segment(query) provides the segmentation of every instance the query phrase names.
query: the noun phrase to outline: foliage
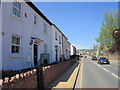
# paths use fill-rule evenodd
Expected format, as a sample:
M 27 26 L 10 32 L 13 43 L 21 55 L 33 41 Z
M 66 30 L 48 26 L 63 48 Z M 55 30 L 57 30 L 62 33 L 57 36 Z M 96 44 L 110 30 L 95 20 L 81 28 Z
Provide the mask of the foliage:
M 100 47 L 100 50 L 98 50 L 102 53 L 105 53 L 106 54 L 112 46 L 114 43 L 114 37 L 113 39 L 112 34 L 113 30 L 117 29 L 119 27 L 118 22 L 118 11 L 117 11 L 113 13 L 111 12 L 105 12 L 104 17 L 104 21 L 103 19 L 102 24 L 99 35 L 97 38 L 94 39 L 99 43 Z

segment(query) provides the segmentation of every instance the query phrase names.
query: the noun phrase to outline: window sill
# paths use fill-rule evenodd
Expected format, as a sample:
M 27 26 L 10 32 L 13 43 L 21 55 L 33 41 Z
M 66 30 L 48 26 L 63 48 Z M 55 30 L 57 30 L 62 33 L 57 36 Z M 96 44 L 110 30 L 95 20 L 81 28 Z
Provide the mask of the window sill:
M 9 57 L 14 58 L 24 58 L 22 55 L 18 54 L 13 54 Z
M 23 58 L 25 57 L 19 56 L 11 56 L 11 58 Z
M 33 24 L 34 27 L 38 28 L 38 25 L 37 24 Z
M 24 22 L 24 20 L 18 17 L 13 14 L 11 14 L 13 17 L 23 22 Z

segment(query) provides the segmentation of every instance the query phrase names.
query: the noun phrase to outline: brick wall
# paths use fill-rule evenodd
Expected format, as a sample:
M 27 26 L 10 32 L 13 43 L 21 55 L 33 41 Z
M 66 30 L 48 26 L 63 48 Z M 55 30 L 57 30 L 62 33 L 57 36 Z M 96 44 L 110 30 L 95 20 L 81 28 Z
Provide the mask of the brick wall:
M 15 76 L 9 78 L 7 77 L 6 76 L 2 82 L 3 84 L 2 83 L 2 88 L 37 88 L 37 78 L 36 69 L 33 69 L 33 70 L 25 72 L 25 73 L 16 74 Z M 71 60 L 64 61 L 59 63 L 43 67 L 43 78 L 45 87 L 46 87 L 52 83 L 54 81 L 60 76 L 69 68 L 70 68 L 70 66 L 74 64 L 76 61 L 75 59 L 71 59 Z
M 23 73 L 19 74 L 15 74 L 17 75 L 10 78 L 6 77 L 7 78 L 4 78 L 2 86 L 4 88 L 37 88 L 37 80 L 36 73 L 36 69 Z
M 59 64 L 53 64 L 55 65 L 48 66 L 48 68 L 44 70 L 43 74 L 44 76 L 44 83 L 45 87 L 46 87 L 52 83 L 54 81 L 60 76 L 69 68 L 70 68 L 70 66 L 74 64 L 76 60 L 75 59 L 71 59 L 71 60 L 66 61 L 58 63 Z

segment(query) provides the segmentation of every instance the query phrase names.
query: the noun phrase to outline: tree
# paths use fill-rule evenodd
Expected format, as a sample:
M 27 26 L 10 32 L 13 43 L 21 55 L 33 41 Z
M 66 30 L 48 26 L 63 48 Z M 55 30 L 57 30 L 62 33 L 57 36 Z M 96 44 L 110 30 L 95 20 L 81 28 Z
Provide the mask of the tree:
M 113 12 L 115 13 L 109 12 L 105 12 L 103 22 L 102 20 L 102 24 L 99 35 L 97 38 L 94 39 L 99 43 L 100 47 L 100 50 L 98 50 L 102 53 L 105 53 L 106 54 L 112 46 L 114 43 L 114 39 L 112 35 L 113 30 L 117 29 L 118 27 L 119 29 L 118 20 L 118 11 Z

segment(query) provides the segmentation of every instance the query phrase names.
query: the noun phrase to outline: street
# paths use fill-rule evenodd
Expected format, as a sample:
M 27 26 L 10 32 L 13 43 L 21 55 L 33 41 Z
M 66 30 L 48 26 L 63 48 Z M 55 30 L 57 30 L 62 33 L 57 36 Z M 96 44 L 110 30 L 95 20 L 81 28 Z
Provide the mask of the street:
M 98 61 L 93 61 L 89 58 L 87 59 L 82 59 L 81 69 L 80 70 L 77 81 L 75 88 L 116 88 L 120 87 L 117 85 L 119 85 L 118 83 L 120 79 L 119 75 L 118 77 L 118 71 L 119 73 L 118 68 L 120 67 L 120 63 L 111 61 L 110 64 L 111 65 L 100 65 L 96 62 Z

